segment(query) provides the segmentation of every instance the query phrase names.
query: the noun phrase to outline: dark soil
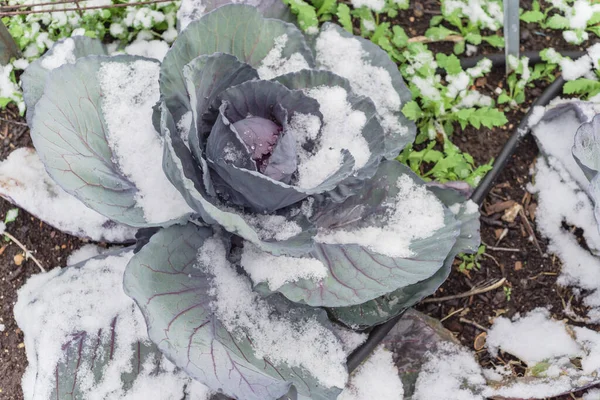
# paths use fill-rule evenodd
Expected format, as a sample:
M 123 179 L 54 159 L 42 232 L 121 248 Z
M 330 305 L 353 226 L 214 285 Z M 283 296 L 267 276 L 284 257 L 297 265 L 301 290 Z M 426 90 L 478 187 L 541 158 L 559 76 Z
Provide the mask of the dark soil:
M 531 180 L 530 169 L 538 153 L 537 146 L 530 136 L 522 142 L 486 199 L 482 208 L 482 240 L 488 247 L 480 262 L 480 268 L 460 272 L 457 267 L 434 297 L 459 294 L 500 279 L 507 279 L 502 287 L 479 295 L 454 300 L 419 304 L 418 309 L 442 321 L 444 326 L 455 334 L 462 344 L 474 350 L 482 365 L 510 364 L 516 374 L 524 374 L 524 367 L 509 356 L 501 353 L 498 358 L 491 357 L 481 345 L 481 340 L 496 316 L 508 317 L 540 307 L 548 307 L 556 319 L 569 319 L 563 308 L 570 298 L 570 291 L 557 285 L 556 280 L 560 270 L 560 263 L 555 257 L 546 254 L 546 242 L 538 236 L 539 249 L 529 238 L 527 223 L 535 229 L 535 199 L 528 194 L 526 186 Z M 12 309 L 17 298 L 17 291 L 31 275 L 40 272 L 32 260 L 27 260 L 18 265 L 18 259 L 24 252 L 12 242 L 0 242 L 0 323 L 6 327 L 0 334 L 0 400 L 23 400 L 20 381 L 27 363 L 22 334 L 14 320 Z M 75 249 L 82 245 L 83 241 L 60 232 L 44 224 L 21 209 L 17 220 L 8 225 L 7 231 L 21 241 L 47 269 L 65 265 L 66 257 Z M 521 119 L 531 101 L 540 95 L 545 85 L 541 83 L 539 87 L 529 88 L 527 102 L 520 110 L 505 110 L 509 123 L 505 126 L 491 130 L 483 127 L 479 130 L 468 128 L 462 131 L 457 127 L 453 140 L 462 150 L 471 154 L 479 164 L 486 163 L 497 155 Z M 27 129 L 14 110 L 10 109 L 0 114 L 0 159 L 4 159 L 15 148 L 31 145 Z M 436 0 L 425 0 L 411 3 L 412 9 L 401 12 L 394 22 L 406 27 L 409 36 L 422 36 L 429 26 L 429 20 L 440 8 Z M 591 43 L 587 43 L 579 47 L 567 46 L 558 31 L 540 31 L 534 26 L 521 25 L 523 50 L 539 50 L 549 47 L 565 50 L 581 50 Z M 527 222 L 518 215 L 512 223 L 501 220 L 504 211 L 493 212 L 499 203 L 510 200 L 523 205 Z M 479 90 L 491 94 L 496 87 L 503 84 L 503 71 L 495 71 L 478 82 Z M 452 52 L 452 43 L 440 42 L 429 45 L 433 51 Z M 0 220 L 14 206 L 0 199 Z M 480 53 L 487 54 L 501 51 L 488 46 L 480 46 Z M 571 305 L 576 312 L 582 307 L 576 303 Z M 530 2 L 526 1 L 520 5 L 527 9 Z

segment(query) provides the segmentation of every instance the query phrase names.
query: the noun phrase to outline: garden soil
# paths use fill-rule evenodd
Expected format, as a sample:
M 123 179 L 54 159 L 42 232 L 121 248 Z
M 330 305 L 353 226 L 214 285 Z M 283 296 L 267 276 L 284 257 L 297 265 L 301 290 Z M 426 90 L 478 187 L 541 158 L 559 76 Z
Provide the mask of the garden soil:
M 524 365 L 502 352 L 495 359 L 484 349 L 485 333 L 496 317 L 508 317 L 540 307 L 548 307 L 555 319 L 570 319 L 563 309 L 572 299 L 571 291 L 556 284 L 561 265 L 557 258 L 546 254 L 546 241 L 538 236 L 536 242 L 529 239 L 528 224 L 535 230 L 536 199 L 528 194 L 526 187 L 531 180 L 530 171 L 539 151 L 531 137 L 526 137 L 519 146 L 482 206 L 482 240 L 488 247 L 480 262 L 480 268 L 459 272 L 458 261 L 449 278 L 433 297 L 458 295 L 477 287 L 484 287 L 501 279 L 506 279 L 499 288 L 477 295 L 450 300 L 422 303 L 416 307 L 421 311 L 443 321 L 444 326 L 456 335 L 463 345 L 473 350 L 482 366 L 509 365 L 518 376 L 525 372 Z M 40 271 L 32 260 L 23 260 L 23 251 L 13 242 L 1 241 L 0 246 L 0 323 L 6 328 L 0 334 L 0 400 L 22 400 L 21 379 L 27 363 L 22 333 L 15 322 L 12 309 L 17 298 L 17 291 L 30 276 Z M 57 231 L 21 209 L 17 220 L 7 225 L 7 231 L 16 237 L 48 269 L 65 266 L 67 255 L 87 242 Z M 519 122 L 528 106 L 544 89 L 540 86 L 529 90 L 527 103 L 520 110 L 507 111 L 508 125 L 491 130 L 486 128 L 457 130 L 453 137 L 453 142 L 472 155 L 478 163 L 485 163 L 496 156 Z M 4 159 L 15 148 L 32 145 L 25 122 L 12 108 L 0 114 L 0 159 Z M 411 26 L 408 30 L 409 36 L 422 36 L 428 25 L 428 21 L 439 7 L 437 2 L 411 2 L 412 9 L 401 13 L 398 18 L 403 26 Z M 557 49 L 580 50 L 573 47 L 565 47 L 562 38 L 556 38 L 557 32 L 537 32 L 522 24 L 522 43 L 530 50 L 538 50 L 554 45 Z M 490 93 L 503 84 L 503 71 L 496 71 L 477 81 L 478 90 Z M 526 212 L 508 223 L 502 219 L 506 207 L 511 201 L 522 205 Z M 14 205 L 0 199 L 0 220 Z M 429 45 L 434 50 L 447 52 L 453 47 L 446 42 Z M 585 315 L 585 309 L 575 300 L 570 307 L 580 315 Z M 483 48 L 483 52 L 497 52 L 491 48 Z M 579 394 L 574 397 L 564 397 L 559 400 L 578 398 Z M 577 326 L 576 321 L 568 321 Z

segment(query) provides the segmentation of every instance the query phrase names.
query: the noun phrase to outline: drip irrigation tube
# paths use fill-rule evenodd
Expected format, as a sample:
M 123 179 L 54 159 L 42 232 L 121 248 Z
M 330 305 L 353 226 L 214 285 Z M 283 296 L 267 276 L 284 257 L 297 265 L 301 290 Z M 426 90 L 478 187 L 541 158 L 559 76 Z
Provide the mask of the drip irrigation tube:
M 553 99 L 559 95 L 565 82 L 560 75 L 542 94 L 532 105 L 500 152 L 492 167 L 473 192 L 470 199 L 480 206 L 491 189 L 494 182 L 503 170 L 523 137 L 530 133 L 528 121 L 535 106 L 546 106 Z M 374 350 L 402 317 L 403 313 L 372 329 L 366 342 L 347 357 L 347 365 L 349 372 L 354 371 Z M 483 58 L 491 59 L 493 68 L 505 67 L 505 54 L 493 54 L 460 59 L 463 69 L 475 66 Z M 530 65 L 542 62 L 539 52 L 526 52 L 522 54 L 530 59 Z M 587 54 L 584 52 L 560 52 L 564 57 L 577 58 Z

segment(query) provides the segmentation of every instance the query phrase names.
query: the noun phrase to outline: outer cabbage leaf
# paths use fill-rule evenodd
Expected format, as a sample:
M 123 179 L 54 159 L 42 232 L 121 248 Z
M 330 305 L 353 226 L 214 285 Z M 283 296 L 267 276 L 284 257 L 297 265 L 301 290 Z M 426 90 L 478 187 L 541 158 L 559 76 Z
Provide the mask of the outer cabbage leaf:
M 402 288 L 418 283 L 435 275 L 443 265 L 456 242 L 459 235 L 461 224 L 449 210 L 444 207 L 444 226 L 426 238 L 411 240 L 410 249 L 414 256 L 406 258 L 394 258 L 380 254 L 358 244 L 330 244 L 317 242 L 311 256 L 322 262 L 328 270 L 328 277 L 316 282 L 309 279 L 302 279 L 284 285 L 277 290 L 291 300 L 313 306 L 344 307 L 363 303 Z M 342 203 L 327 202 L 323 205 L 315 205 L 314 218 L 318 226 L 337 226 L 350 227 L 365 220 L 369 215 L 382 215 L 386 203 L 393 202 L 398 192 L 396 183 L 400 176 L 407 176 L 411 181 L 420 186 L 425 184 L 409 168 L 395 161 L 385 161 L 380 167 L 374 178 L 366 182 L 358 194 L 349 198 Z
M 134 257 L 128 265 L 124 280 L 125 290 L 139 305 L 147 321 L 149 335 L 163 353 L 192 377 L 214 389 L 220 390 L 229 396 L 251 400 L 262 400 L 275 399 L 286 394 L 292 382 L 299 392 L 314 399 L 334 399 L 342 389 L 324 387 L 303 368 L 290 368 L 285 365 L 276 365 L 265 358 L 256 356 L 248 335 L 229 332 L 213 312 L 210 304 L 213 300 L 210 282 L 213 277 L 210 266 L 203 266 L 197 255 L 206 241 L 215 237 L 212 229 L 189 224 L 185 226 L 174 226 L 159 231 Z M 267 298 L 274 314 L 283 315 L 295 322 L 313 318 L 327 327 L 328 321 L 324 312 L 296 306 L 282 298 Z
M 285 217 L 286 221 L 297 224 L 300 228 L 299 233 L 286 239 L 265 240 L 260 237 L 255 226 L 248 220 L 254 217 L 224 206 L 214 197 L 215 189 L 208 171 L 208 166 L 205 159 L 195 160 L 190 151 L 176 132 L 175 122 L 163 102 L 162 108 L 161 127 L 165 145 L 164 149 L 163 168 L 168 178 L 179 191 L 187 202 L 202 218 L 207 224 L 218 224 L 229 232 L 237 235 L 255 244 L 263 250 L 276 255 L 282 254 L 301 255 L 309 252 L 312 248 L 312 238 L 316 232 L 316 228 L 301 214 L 293 215 L 289 212 Z
M 130 242 L 134 240 L 136 229 L 116 223 L 87 207 L 75 197 L 65 192 L 61 187 L 57 185 L 47 173 L 35 150 L 30 148 L 19 148 L 12 152 L 4 161 L 0 162 L 0 196 L 14 204 L 26 210 L 46 223 L 66 233 L 76 236 L 98 241 L 115 243 Z
M 91 38 L 84 36 L 75 36 L 75 37 L 64 39 L 59 41 L 41 57 L 31 63 L 26 69 L 21 77 L 23 92 L 23 98 L 26 104 L 27 110 L 27 122 L 31 124 L 36 104 L 42 96 L 47 79 L 52 69 L 48 69 L 46 63 L 57 58 L 64 58 L 64 51 L 66 46 L 72 47 L 72 51 L 67 51 L 73 56 L 63 62 L 72 63 L 77 59 L 91 55 L 108 55 L 105 47 L 100 40 Z M 55 61 L 50 64 L 54 68 Z
M 188 110 L 191 110 L 182 73 L 184 66 L 197 57 L 203 55 L 208 55 L 218 52 L 226 53 L 234 56 L 256 69 L 274 46 L 276 38 L 287 35 L 287 41 L 282 51 L 282 56 L 287 58 L 296 53 L 300 53 L 310 65 L 314 65 L 312 54 L 306 43 L 303 35 L 294 25 L 278 20 L 264 18 L 255 7 L 241 5 L 229 4 L 216 9 L 190 24 L 181 33 L 166 55 L 162 64 L 160 78 L 161 96 L 170 109 L 178 109 L 183 102 Z
M 229 0 L 183 0 L 177 15 L 177 27 L 180 32 L 191 22 L 200 18 L 207 13 L 212 11 L 221 6 L 233 3 Z M 278 19 L 292 23 L 296 23 L 296 18 L 291 12 L 288 7 L 283 4 L 280 0 L 245 0 L 241 1 L 237 1 L 236 4 L 247 4 L 256 7 L 264 17 Z
M 347 326 L 357 329 L 365 329 L 385 322 L 394 317 L 436 291 L 449 276 L 456 255 L 463 252 L 470 253 L 477 251 L 480 241 L 479 227 L 480 229 L 479 212 L 474 212 L 475 203 L 465 203 L 466 199 L 462 194 L 452 188 L 438 187 L 430 187 L 445 204 L 454 209 L 458 206 L 460 207 L 455 217 L 461 222 L 460 233 L 454 245 L 446 258 L 442 267 L 434 275 L 420 282 L 400 288 L 392 292 L 360 305 L 345 307 L 330 308 L 329 311 L 333 318 Z
M 136 197 L 138 190 L 132 182 L 123 175 L 107 142 L 106 133 L 108 129 L 102 110 L 102 93 L 96 76 L 103 62 L 133 63 L 137 60 L 152 61 L 141 57 L 131 56 L 118 56 L 112 57 L 90 56 L 79 59 L 77 63 L 65 65 L 51 72 L 43 95 L 37 104 L 31 127 L 31 136 L 37 151 L 49 174 L 63 189 L 80 200 L 89 207 L 113 220 L 130 226 L 141 227 L 154 225 L 146 222 L 143 211 L 136 203 Z
M 369 40 L 355 36 L 338 25 L 331 23 L 326 23 L 322 25 L 320 33 L 313 44 L 315 49 L 317 66 L 348 79 L 355 93 L 368 97 L 375 103 L 385 134 L 385 156 L 389 159 L 396 158 L 401 149 L 413 141 L 416 134 L 416 126 L 404 116 L 401 110 L 403 105 L 412 99 L 412 95 L 405 83 L 399 71 L 397 66 L 379 46 Z M 389 98 L 395 93 L 399 96 L 393 101 Z M 352 59 L 352 65 L 348 64 L 348 59 Z
M 90 394 L 108 398 L 120 398 L 154 382 L 161 382 L 154 387 L 155 400 L 165 399 L 179 393 L 181 399 L 185 398 L 186 387 L 192 380 L 175 369 L 148 339 L 143 318 L 133 301 L 124 294 L 121 285 L 124 269 L 134 252 L 129 248 L 111 252 L 63 269 L 57 269 L 34 277 L 19 291 L 19 299 L 15 307 L 15 316 L 24 334 L 29 364 L 23 380 L 25 399 L 56 399 L 60 400 L 89 398 Z

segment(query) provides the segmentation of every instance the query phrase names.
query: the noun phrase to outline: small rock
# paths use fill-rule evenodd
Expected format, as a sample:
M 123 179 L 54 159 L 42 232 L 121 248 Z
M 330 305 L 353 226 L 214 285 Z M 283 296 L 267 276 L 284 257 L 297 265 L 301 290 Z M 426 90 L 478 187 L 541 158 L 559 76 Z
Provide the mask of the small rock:
M 19 266 L 23 263 L 24 259 L 24 257 L 21 253 L 17 253 L 13 258 L 14 263 L 18 266 Z
M 532 36 L 530 31 L 527 29 L 522 29 L 520 37 L 522 42 L 526 42 L 530 40 Z
M 415 17 L 419 18 L 423 16 L 424 14 L 424 9 L 423 5 L 419 2 L 415 2 L 413 12 Z
M 516 261 L 514 265 L 514 270 L 517 271 L 521 270 L 523 267 L 522 262 L 520 261 Z

